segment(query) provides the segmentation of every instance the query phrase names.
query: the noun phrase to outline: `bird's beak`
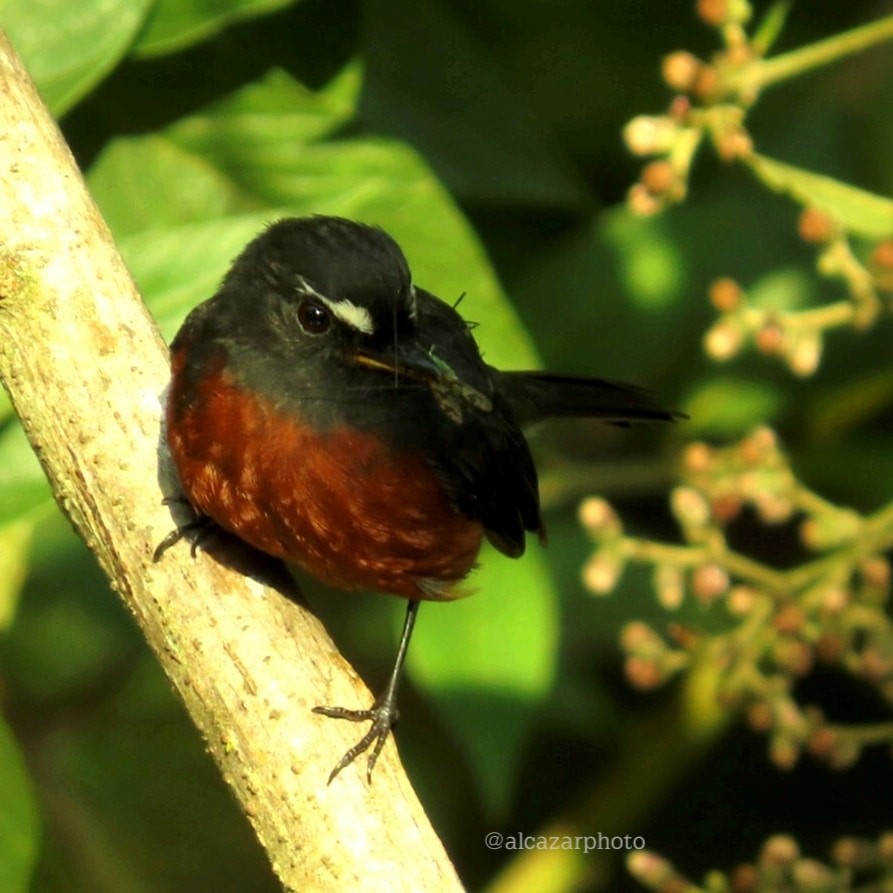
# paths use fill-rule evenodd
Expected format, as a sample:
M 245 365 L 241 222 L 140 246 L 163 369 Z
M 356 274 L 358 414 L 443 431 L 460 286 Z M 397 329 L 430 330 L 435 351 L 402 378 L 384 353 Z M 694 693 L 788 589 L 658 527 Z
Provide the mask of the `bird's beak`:
M 461 417 L 463 405 L 469 405 L 486 412 L 492 411 L 492 402 L 487 396 L 475 388 L 461 381 L 453 369 L 436 355 L 433 349 L 425 349 L 415 342 L 407 340 L 395 345 L 394 349 L 386 353 L 359 351 L 353 355 L 354 362 L 364 367 L 390 373 L 396 379 L 402 379 L 427 385 L 443 411 L 450 417 L 458 421 Z
M 426 350 L 413 341 L 404 340 L 396 345 L 393 350 L 385 352 L 371 352 L 361 350 L 352 355 L 358 365 L 385 372 L 414 381 L 430 384 L 436 384 L 442 380 L 448 381 L 458 379 L 452 369 L 437 357 L 432 350 Z

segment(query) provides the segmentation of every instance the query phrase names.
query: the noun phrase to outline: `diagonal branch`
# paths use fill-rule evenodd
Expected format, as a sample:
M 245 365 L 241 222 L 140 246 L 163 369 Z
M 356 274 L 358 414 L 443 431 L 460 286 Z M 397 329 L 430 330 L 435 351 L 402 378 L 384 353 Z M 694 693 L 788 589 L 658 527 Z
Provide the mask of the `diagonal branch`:
M 288 577 L 256 556 L 223 550 L 229 568 L 203 552 L 193 561 L 186 547 L 170 551 L 158 565 L 152 562 L 152 550 L 173 524 L 161 493 L 177 493 L 160 442 L 161 402 L 168 375 L 166 352 L 61 137 L 4 36 L 0 33 L 0 282 L 0 375 L 61 507 L 92 550 L 139 625 L 203 735 L 214 758 L 252 824 L 286 890 L 459 890 L 461 885 L 400 766 L 392 743 L 386 747 L 371 787 L 360 769 L 345 772 L 327 787 L 332 762 L 351 744 L 356 731 L 310 713 L 315 704 L 368 703 L 370 696 L 317 621 L 299 602 Z

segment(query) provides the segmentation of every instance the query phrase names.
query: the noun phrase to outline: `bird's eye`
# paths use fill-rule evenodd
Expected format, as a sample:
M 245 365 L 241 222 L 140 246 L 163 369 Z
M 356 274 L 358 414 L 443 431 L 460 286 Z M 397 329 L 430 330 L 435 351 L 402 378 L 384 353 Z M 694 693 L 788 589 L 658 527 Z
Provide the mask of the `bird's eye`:
M 305 300 L 299 306 L 297 312 L 298 320 L 301 326 L 308 334 L 317 335 L 325 333 L 331 326 L 331 313 L 323 304 L 313 300 Z

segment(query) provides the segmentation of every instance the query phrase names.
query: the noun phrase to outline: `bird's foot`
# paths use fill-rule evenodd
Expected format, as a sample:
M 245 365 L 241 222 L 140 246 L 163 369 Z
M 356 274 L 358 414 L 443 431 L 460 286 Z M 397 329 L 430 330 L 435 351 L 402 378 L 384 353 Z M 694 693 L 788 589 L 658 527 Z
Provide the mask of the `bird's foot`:
M 189 521 L 177 527 L 165 536 L 153 552 L 153 562 L 158 562 L 167 551 L 185 537 L 190 543 L 190 554 L 194 558 L 200 545 L 213 533 L 217 526 L 209 516 L 199 514 Z M 162 500 L 165 505 L 177 503 L 182 503 L 192 508 L 191 504 L 184 497 L 169 497 Z
M 329 785 L 339 773 L 359 756 L 371 748 L 367 761 L 367 782 L 371 783 L 372 772 L 385 743 L 398 718 L 396 698 L 387 692 L 375 701 L 371 708 L 359 710 L 336 707 L 319 706 L 314 708 L 312 712 L 329 717 L 357 722 L 369 721 L 371 725 L 367 733 L 352 747 L 344 755 L 331 772 L 328 781 Z

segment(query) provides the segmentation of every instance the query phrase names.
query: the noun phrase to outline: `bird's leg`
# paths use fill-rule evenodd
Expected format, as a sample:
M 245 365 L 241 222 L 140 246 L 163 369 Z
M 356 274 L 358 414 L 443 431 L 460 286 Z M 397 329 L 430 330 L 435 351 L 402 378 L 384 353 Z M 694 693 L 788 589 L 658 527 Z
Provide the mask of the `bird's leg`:
M 409 601 L 400 642 L 394 666 L 385 689 L 376 699 L 371 708 L 363 710 L 321 706 L 313 708 L 313 712 L 330 717 L 349 720 L 354 722 L 371 721 L 371 727 L 364 737 L 347 751 L 331 772 L 327 782 L 331 783 L 338 773 L 371 747 L 367 763 L 367 781 L 371 783 L 372 771 L 388 735 L 398 720 L 397 693 L 420 602 Z
M 156 548 L 153 554 L 153 561 L 158 562 L 167 550 L 184 538 L 188 539 L 190 543 L 190 554 L 194 558 L 200 545 L 217 526 L 210 517 L 200 514 L 196 514 L 191 520 L 177 527 L 165 536 Z M 167 497 L 163 500 L 163 504 L 184 503 L 194 512 L 196 512 L 188 500 L 182 497 Z

